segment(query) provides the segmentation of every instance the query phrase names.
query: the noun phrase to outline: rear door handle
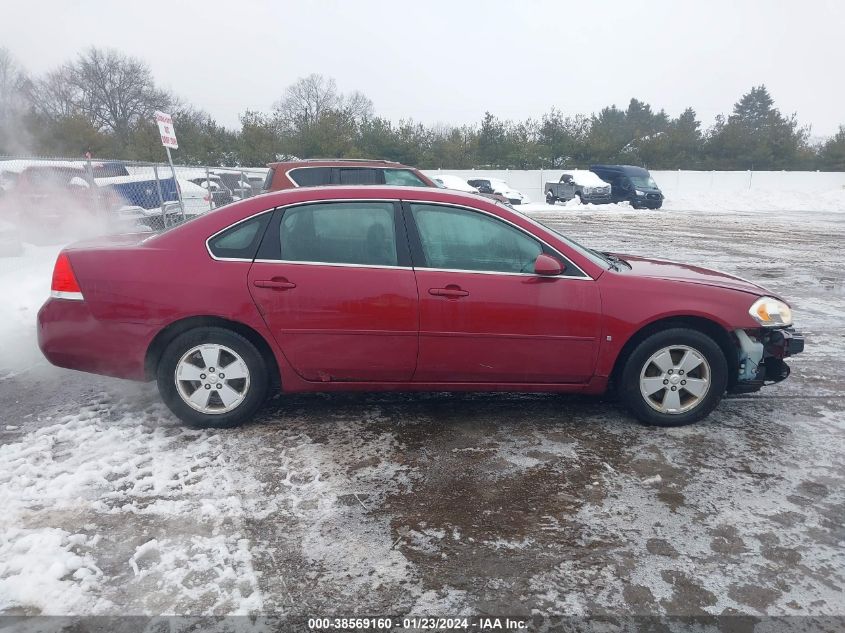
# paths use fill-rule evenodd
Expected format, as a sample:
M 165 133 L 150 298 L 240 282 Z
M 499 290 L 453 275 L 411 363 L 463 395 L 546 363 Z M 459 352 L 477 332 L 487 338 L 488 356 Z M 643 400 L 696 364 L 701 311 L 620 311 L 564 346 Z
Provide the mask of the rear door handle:
M 254 280 L 253 285 L 260 288 L 265 288 L 279 290 L 285 290 L 295 288 L 296 284 L 285 279 L 274 279 L 270 280 Z
M 445 288 L 432 288 L 428 290 L 429 294 L 436 296 L 443 296 L 449 298 L 458 298 L 468 296 L 469 292 L 464 290 L 457 286 L 450 285 Z

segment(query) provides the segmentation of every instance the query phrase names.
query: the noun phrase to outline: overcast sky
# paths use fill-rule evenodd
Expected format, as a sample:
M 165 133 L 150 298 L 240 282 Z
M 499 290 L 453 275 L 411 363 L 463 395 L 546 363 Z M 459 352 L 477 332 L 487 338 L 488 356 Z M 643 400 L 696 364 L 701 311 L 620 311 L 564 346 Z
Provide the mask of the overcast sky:
M 407 116 L 428 123 L 478 123 L 486 109 L 503 118 L 538 117 L 554 106 L 569 114 L 594 112 L 611 103 L 624 108 L 633 96 L 675 115 L 692 105 L 706 127 L 752 86 L 765 82 L 783 113 L 797 112 L 801 123 L 812 125 L 813 136 L 831 135 L 845 120 L 845 44 L 845 2 L 838 0 L 793 1 L 765 0 L 676 0 L 528 1 L 328 1 L 264 2 L 256 0 L 138 1 L 3 0 L 0 40 L 30 72 L 39 73 L 54 67 L 88 46 L 114 47 L 146 60 L 160 84 L 232 128 L 238 125 L 238 114 L 248 109 L 269 110 L 288 84 L 314 71 L 334 78 L 342 91 L 359 89 L 373 100 L 377 114 L 396 120 Z

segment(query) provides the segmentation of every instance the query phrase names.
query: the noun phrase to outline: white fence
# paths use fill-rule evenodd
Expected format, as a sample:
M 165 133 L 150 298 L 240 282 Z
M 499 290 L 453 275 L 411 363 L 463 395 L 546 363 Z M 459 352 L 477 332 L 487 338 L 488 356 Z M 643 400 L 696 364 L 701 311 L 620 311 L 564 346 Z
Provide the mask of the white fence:
M 781 192 L 798 193 L 820 193 L 845 189 L 845 172 L 752 171 L 696 171 L 676 170 L 672 171 L 650 171 L 653 177 L 668 199 L 681 196 L 688 197 L 695 194 L 736 193 L 755 191 L 771 193 Z M 557 182 L 563 170 L 444 170 L 425 170 L 426 175 L 433 176 L 439 173 L 453 174 L 465 178 L 491 177 L 505 180 L 514 188 L 529 196 L 533 203 L 544 201 L 543 186 L 545 182 Z

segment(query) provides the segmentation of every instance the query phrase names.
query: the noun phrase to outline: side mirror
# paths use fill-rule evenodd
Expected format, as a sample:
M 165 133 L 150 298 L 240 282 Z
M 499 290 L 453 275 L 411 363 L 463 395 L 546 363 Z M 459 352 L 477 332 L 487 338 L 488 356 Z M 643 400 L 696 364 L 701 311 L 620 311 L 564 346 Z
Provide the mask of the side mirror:
M 563 270 L 562 264 L 556 259 L 546 254 L 540 253 L 534 263 L 534 270 L 535 274 L 546 276 L 555 276 L 561 274 Z

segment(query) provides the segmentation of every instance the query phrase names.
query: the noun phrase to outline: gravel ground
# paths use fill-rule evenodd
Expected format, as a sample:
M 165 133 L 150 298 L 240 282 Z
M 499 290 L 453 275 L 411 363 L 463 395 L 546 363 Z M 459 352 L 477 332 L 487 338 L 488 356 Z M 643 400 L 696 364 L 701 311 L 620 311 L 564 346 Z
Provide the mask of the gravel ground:
M 276 398 L 255 422 L 234 431 L 201 431 L 184 428 L 162 406 L 153 387 L 59 370 L 38 361 L 22 370 L 0 373 L 0 614 L 417 614 L 717 615 L 845 615 L 845 482 L 844 281 L 845 214 L 632 212 L 538 207 L 530 213 L 590 246 L 688 261 L 759 281 L 792 300 L 798 328 L 807 334 L 807 351 L 793 361 L 789 380 L 758 394 L 727 398 L 705 422 L 679 430 L 641 427 L 612 399 L 543 395 L 316 395 Z

